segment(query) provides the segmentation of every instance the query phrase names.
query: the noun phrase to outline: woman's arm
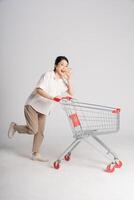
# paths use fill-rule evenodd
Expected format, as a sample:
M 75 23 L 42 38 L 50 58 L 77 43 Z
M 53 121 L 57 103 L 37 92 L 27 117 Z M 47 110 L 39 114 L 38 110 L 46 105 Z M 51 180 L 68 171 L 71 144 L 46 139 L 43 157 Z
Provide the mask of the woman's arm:
M 72 73 L 70 68 L 66 68 L 66 70 L 63 74 L 63 82 L 65 79 L 65 83 L 67 87 L 68 88 L 67 93 L 72 96 L 74 95 L 72 83 Z
M 71 80 L 68 80 L 67 88 L 68 87 L 67 93 L 72 96 L 74 95 L 72 84 Z
M 62 99 L 62 97 L 60 96 L 53 97 L 48 94 L 47 92 L 40 88 L 36 88 L 36 90 L 37 94 L 41 95 L 41 96 L 50 100 L 55 100 L 55 98 Z
M 45 98 L 52 100 L 55 98 L 51 96 L 47 93 L 47 92 L 40 88 L 36 88 L 36 90 L 37 94 L 38 94 Z

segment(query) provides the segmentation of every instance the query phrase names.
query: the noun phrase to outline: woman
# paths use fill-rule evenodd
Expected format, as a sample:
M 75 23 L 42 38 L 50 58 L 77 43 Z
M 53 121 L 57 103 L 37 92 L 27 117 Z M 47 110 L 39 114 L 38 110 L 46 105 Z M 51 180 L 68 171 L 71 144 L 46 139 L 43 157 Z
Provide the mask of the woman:
M 64 56 L 60 56 L 56 58 L 54 70 L 50 71 L 47 72 L 43 74 L 38 82 L 36 87 L 32 93 L 28 98 L 24 107 L 24 113 L 26 121 L 26 125 L 19 125 L 14 122 L 11 122 L 8 132 L 8 137 L 11 138 L 15 135 L 16 132 L 21 133 L 31 134 L 34 135 L 32 153 L 32 158 L 33 160 L 42 161 L 48 161 L 47 159 L 43 159 L 40 154 L 40 148 L 44 137 L 44 133 L 43 135 L 45 125 L 46 117 L 51 111 L 55 100 L 56 101 L 62 98 L 61 94 L 67 92 L 69 96 L 73 96 L 73 91 L 71 81 L 71 72 L 69 68 L 68 67 L 69 62 L 67 58 Z

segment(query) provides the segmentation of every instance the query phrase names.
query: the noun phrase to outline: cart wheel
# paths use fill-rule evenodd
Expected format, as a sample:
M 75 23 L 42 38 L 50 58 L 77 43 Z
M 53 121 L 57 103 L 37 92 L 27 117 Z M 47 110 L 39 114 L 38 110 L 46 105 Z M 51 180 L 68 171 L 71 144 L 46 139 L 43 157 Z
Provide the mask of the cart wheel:
M 64 159 L 67 161 L 71 160 L 70 159 L 70 154 L 69 156 L 68 154 L 64 156 Z
M 118 160 L 116 161 L 115 162 L 115 168 L 121 168 L 123 163 L 121 162 L 123 161 Z
M 59 161 L 55 161 L 53 164 L 53 165 L 55 169 L 59 169 L 60 167 L 60 162 Z
M 114 172 L 115 168 L 112 162 L 111 164 L 110 164 L 107 166 L 105 171 L 109 173 L 110 173 Z

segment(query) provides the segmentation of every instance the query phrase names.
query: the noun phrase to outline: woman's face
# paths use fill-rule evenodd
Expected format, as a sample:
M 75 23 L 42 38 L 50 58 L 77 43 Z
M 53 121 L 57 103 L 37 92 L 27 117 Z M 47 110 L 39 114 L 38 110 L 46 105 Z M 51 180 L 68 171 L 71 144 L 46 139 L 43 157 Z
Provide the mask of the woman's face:
M 58 64 L 57 66 L 56 64 L 56 71 L 61 77 L 64 73 L 65 72 L 67 71 L 68 64 L 66 60 L 61 60 Z

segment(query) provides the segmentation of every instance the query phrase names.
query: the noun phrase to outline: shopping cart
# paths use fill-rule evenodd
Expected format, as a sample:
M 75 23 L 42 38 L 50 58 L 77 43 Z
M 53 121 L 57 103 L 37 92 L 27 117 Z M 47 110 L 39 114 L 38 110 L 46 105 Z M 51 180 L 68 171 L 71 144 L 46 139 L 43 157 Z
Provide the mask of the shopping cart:
M 112 172 L 116 169 L 114 168 L 119 168 L 122 166 L 122 162 L 120 161 L 115 153 L 99 139 L 98 135 L 113 133 L 119 131 L 120 125 L 120 109 L 118 108 L 109 107 L 105 106 L 86 103 L 80 102 L 78 100 L 70 98 L 71 97 L 66 97 L 61 100 L 55 99 L 55 101 L 59 101 L 63 108 L 66 113 L 68 119 L 72 130 L 74 140 L 58 158 L 53 164 L 53 165 L 55 169 L 59 169 L 60 167 L 61 160 L 64 158 L 66 161 L 70 161 L 72 151 L 83 141 L 84 141 L 90 144 L 89 141 L 90 137 L 91 137 L 98 143 L 107 151 L 104 153 L 108 156 L 111 161 L 106 167 L 105 171 L 108 172 Z

